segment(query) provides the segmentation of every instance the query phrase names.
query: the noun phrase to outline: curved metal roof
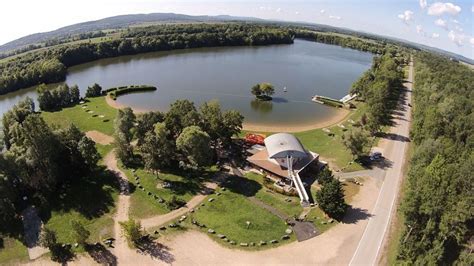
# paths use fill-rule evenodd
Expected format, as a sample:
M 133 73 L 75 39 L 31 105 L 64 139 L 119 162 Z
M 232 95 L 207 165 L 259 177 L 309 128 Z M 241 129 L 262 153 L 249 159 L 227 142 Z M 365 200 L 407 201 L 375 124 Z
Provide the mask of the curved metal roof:
M 308 156 L 304 148 L 298 139 L 294 135 L 286 133 L 277 133 L 265 138 L 264 142 L 267 149 L 268 154 L 270 158 L 286 158 L 287 156 L 291 156 L 295 158 L 304 158 Z

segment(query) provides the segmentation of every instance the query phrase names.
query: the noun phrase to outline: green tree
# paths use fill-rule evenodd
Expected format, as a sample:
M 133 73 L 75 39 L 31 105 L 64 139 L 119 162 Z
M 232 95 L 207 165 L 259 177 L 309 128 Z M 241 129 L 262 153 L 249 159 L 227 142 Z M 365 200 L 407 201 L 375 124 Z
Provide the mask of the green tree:
M 90 235 L 90 231 L 87 230 L 80 222 L 76 221 L 72 221 L 71 224 L 73 230 L 73 234 L 75 241 L 79 244 L 83 246 L 85 246 L 87 245 L 87 241 Z
M 333 178 L 332 180 L 324 184 L 320 190 L 316 194 L 316 199 L 319 206 L 322 210 L 332 218 L 337 220 L 341 220 L 344 216 L 346 210 L 348 206 L 345 201 L 344 196 L 344 191 L 341 184 L 339 180 Z
M 98 152 L 94 142 L 89 138 L 87 136 L 83 136 L 79 142 L 78 141 L 78 146 L 77 148 L 81 155 L 85 164 L 86 165 L 87 165 L 89 169 L 91 169 L 95 168 L 97 164 L 100 159 L 100 155 Z
M 164 123 L 157 123 L 155 126 L 155 130 L 150 132 L 146 132 L 145 140 L 140 148 L 145 166 L 146 169 L 153 170 L 157 170 L 163 167 L 167 167 L 171 165 L 171 163 L 175 157 L 175 152 L 176 150 L 174 142 L 168 138 L 169 134 Z
M 77 85 L 72 85 L 74 86 L 70 87 L 70 99 L 72 104 L 75 104 L 79 102 L 80 98 L 80 91 Z
M 148 112 L 144 113 L 137 117 L 137 124 L 135 134 L 136 138 L 137 136 L 138 141 L 137 145 L 140 146 L 143 142 L 145 138 L 146 134 L 154 129 L 156 123 L 163 122 L 164 120 L 164 114 L 160 112 L 156 111 L 154 112 Z
M 101 95 L 102 93 L 102 88 L 99 84 L 95 83 L 91 86 L 90 86 L 87 88 L 85 96 L 89 98 L 93 97 L 97 97 Z
M 238 111 L 234 110 L 230 110 L 223 113 L 223 126 L 221 130 L 221 139 L 222 139 L 224 143 L 230 143 L 232 137 L 237 135 L 241 132 L 243 125 L 244 117 Z
M 131 108 L 126 108 L 119 110 L 116 118 L 114 122 L 115 126 L 114 141 L 116 147 L 115 152 L 116 156 L 126 165 L 129 165 L 134 162 L 135 159 L 132 145 L 130 143 L 133 137 L 132 129 L 133 129 L 136 118 Z
M 56 232 L 46 227 L 44 227 L 41 232 L 40 235 L 39 239 L 39 243 L 42 247 L 47 248 L 51 250 L 55 249 L 54 248 L 57 244 L 57 239 Z
M 210 146 L 210 138 L 208 134 L 200 129 L 198 126 L 191 126 L 185 128 L 176 140 L 176 145 L 178 150 L 182 152 L 186 157 L 188 161 L 191 165 L 200 167 L 203 166 L 209 166 L 212 162 L 213 154 L 212 150 Z
M 318 173 L 317 180 L 319 184 L 324 186 L 326 184 L 332 181 L 334 178 L 332 171 L 330 170 L 328 166 L 326 166 Z
M 369 148 L 370 142 L 368 134 L 363 130 L 359 128 L 352 128 L 352 129 L 345 132 L 343 136 L 343 143 L 347 149 L 349 149 L 355 158 L 359 158 L 363 155 L 367 153 Z
M 257 97 L 262 95 L 262 91 L 260 87 L 260 84 L 254 84 L 256 85 L 252 86 L 251 91 L 251 93 Z
M 265 82 L 264 83 L 260 83 L 260 88 L 262 92 L 262 94 L 267 95 L 265 96 L 271 97 L 274 93 L 275 92 L 274 87 L 272 84 Z
M 139 243 L 139 241 L 143 235 L 143 229 L 139 221 L 134 220 L 130 218 L 128 221 L 120 222 L 120 224 L 124 233 L 124 234 L 128 241 L 129 245 L 136 247 Z
M 188 100 L 178 100 L 170 105 L 170 110 L 166 113 L 164 121 L 166 125 L 166 127 L 170 132 L 171 136 L 177 137 L 182 131 L 185 127 L 194 126 L 198 126 L 201 121 L 201 118 L 194 105 L 195 104 Z

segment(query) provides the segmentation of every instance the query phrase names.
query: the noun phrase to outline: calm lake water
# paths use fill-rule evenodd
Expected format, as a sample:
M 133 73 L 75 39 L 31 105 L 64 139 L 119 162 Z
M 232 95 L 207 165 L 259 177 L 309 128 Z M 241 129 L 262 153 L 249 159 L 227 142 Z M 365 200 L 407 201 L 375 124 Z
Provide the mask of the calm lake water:
M 363 72 L 369 68 L 372 60 L 372 54 L 335 46 L 299 40 L 291 45 L 279 45 L 256 47 L 239 47 L 207 48 L 160 52 L 106 59 L 84 64 L 70 68 L 66 80 L 67 84 L 78 84 L 83 94 L 87 86 L 97 82 L 105 88 L 116 86 L 135 84 L 148 84 L 158 87 L 158 91 L 125 95 L 117 99 L 118 103 L 142 110 L 157 110 L 166 111 L 171 103 L 178 99 L 189 99 L 198 105 L 205 101 L 218 99 L 224 109 L 236 109 L 245 116 L 245 122 L 267 126 L 293 126 L 310 124 L 330 118 L 335 113 L 333 108 L 311 102 L 311 97 L 316 94 L 323 95 L 339 99 L 348 93 L 350 86 Z M 250 92 L 251 86 L 260 82 L 269 82 L 274 84 L 276 91 L 272 102 L 256 102 Z M 35 97 L 35 92 L 24 90 L 14 95 L 0 97 L 0 112 L 26 94 Z M 287 87 L 287 93 L 282 89 Z

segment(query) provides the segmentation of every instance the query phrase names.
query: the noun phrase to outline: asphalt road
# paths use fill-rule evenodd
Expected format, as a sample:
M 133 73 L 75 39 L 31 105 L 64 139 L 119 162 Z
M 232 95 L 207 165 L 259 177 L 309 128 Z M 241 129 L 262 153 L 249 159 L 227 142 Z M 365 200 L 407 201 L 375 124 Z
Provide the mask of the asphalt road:
M 372 215 L 361 238 L 354 254 L 349 264 L 352 265 L 375 265 L 380 252 L 383 241 L 388 229 L 393 212 L 403 174 L 402 170 L 405 162 L 405 156 L 408 144 L 411 119 L 411 107 L 408 105 L 411 104 L 413 73 L 413 64 L 411 61 L 410 65 L 408 82 L 404 84 L 406 88 L 406 90 L 400 101 L 396 116 L 394 120 L 395 126 L 390 129 L 390 138 L 384 140 L 379 144 L 379 148 L 383 151 L 384 156 L 389 165 L 386 169 L 386 175 L 374 208 L 371 213 Z

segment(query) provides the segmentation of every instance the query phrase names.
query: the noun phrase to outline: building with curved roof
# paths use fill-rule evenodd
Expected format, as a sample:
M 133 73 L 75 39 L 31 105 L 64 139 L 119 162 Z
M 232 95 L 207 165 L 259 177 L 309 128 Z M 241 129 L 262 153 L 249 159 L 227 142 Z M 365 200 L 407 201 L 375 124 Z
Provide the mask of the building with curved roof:
M 301 171 L 310 164 L 318 161 L 319 155 L 313 152 L 306 150 L 298 139 L 298 138 L 291 134 L 287 133 L 276 133 L 264 139 L 265 147 L 246 159 L 256 167 L 279 177 L 290 179 L 288 168 L 290 162 L 291 164 L 292 171 L 297 173 Z

